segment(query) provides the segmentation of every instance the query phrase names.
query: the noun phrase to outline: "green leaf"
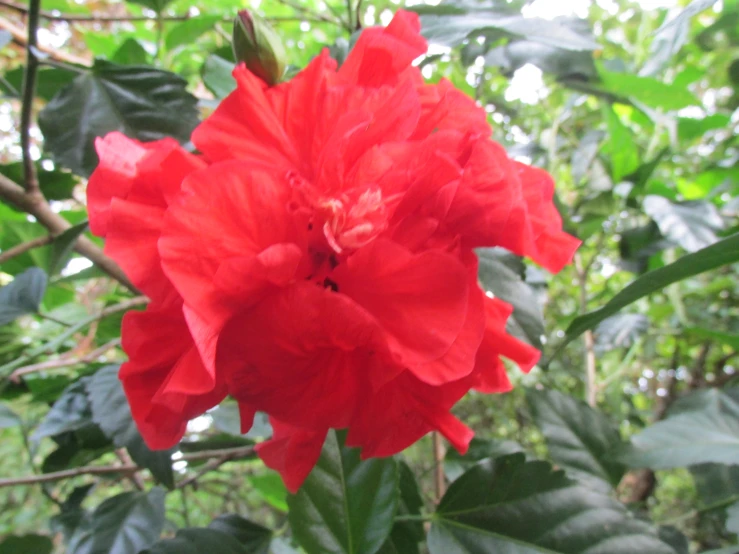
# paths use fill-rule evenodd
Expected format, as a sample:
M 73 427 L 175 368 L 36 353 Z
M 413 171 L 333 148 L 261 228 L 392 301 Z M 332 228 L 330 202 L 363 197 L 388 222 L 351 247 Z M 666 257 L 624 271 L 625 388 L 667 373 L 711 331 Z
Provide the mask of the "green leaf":
M 729 264 L 739 261 L 739 232 L 697 252 L 683 256 L 673 263 L 645 274 L 630 284 L 613 297 L 606 305 L 599 309 L 579 317 L 572 322 L 566 332 L 565 340 L 558 348 L 558 352 L 565 345 L 585 331 L 593 328 L 600 322 L 637 300 L 683 279 Z
M 54 239 L 51 245 L 51 249 L 49 265 L 49 274 L 53 276 L 60 272 L 67 264 L 73 252 L 77 240 L 88 228 L 88 222 L 84 221 L 68 229 Z
M 0 404 L 0 429 L 8 428 L 17 426 L 21 423 L 21 419 L 14 411 L 4 404 Z
M 618 96 L 632 99 L 652 108 L 660 108 L 670 112 L 690 106 L 701 105 L 700 101 L 686 88 L 678 85 L 665 83 L 650 77 L 639 76 L 628 73 L 618 73 L 605 70 L 602 66 L 597 66 L 602 88 L 608 92 Z
M 671 240 L 689 252 L 695 252 L 710 245 L 715 243 L 718 239 L 716 232 L 724 227 L 724 223 L 715 206 L 709 202 L 702 201 L 672 202 L 662 196 L 650 195 L 645 197 L 643 204 L 644 211 L 656 222 L 663 236 Z
M 187 82 L 175 74 L 146 66 L 125 66 L 97 59 L 94 67 L 86 73 L 78 76 L 55 96 L 39 114 L 39 125 L 45 137 L 45 147 L 52 155 L 55 161 L 81 175 L 88 177 L 98 162 L 94 147 L 94 139 L 113 131 L 119 131 L 130 137 L 143 141 L 150 141 L 170 136 L 185 143 L 198 122 L 197 101 L 186 89 Z
M 624 450 L 617 458 L 632 467 L 648 467 L 654 469 L 662 469 L 688 466 L 710 462 L 728 464 L 739 464 L 739 388 L 735 393 L 728 389 L 724 391 L 710 389 L 691 394 L 674 405 L 670 413 L 677 413 L 647 428 L 632 438 L 630 447 Z
M 647 270 L 650 257 L 673 245 L 673 243 L 664 237 L 659 230 L 659 228 L 654 221 L 650 221 L 647 225 L 632 228 L 622 231 L 619 243 L 619 249 L 621 257 L 621 266 L 628 271 L 636 273 L 642 273 Z
M 224 98 L 236 89 L 236 82 L 232 75 L 235 64 L 216 55 L 210 55 L 206 60 L 202 69 L 202 74 L 203 82 L 210 91 L 218 98 Z
M 249 475 L 249 481 L 254 488 L 260 495 L 264 501 L 274 508 L 282 512 L 288 512 L 287 498 L 288 492 L 279 474 L 272 472 L 262 474 Z
M 479 279 L 484 288 L 514 307 L 514 312 L 508 323 L 513 334 L 521 337 L 537 348 L 541 348 L 541 338 L 545 333 L 545 329 L 541 307 L 534 291 L 522 278 L 525 268 L 520 258 L 500 249 L 486 248 L 477 250 L 479 261 L 479 268 L 478 273 Z
M 72 81 L 78 73 L 64 69 L 42 67 L 38 69 L 36 88 L 35 92 L 36 96 L 48 101 L 62 88 Z M 24 65 L 7 72 L 3 75 L 3 79 L 18 93 L 22 90 L 24 74 Z M 8 93 L 13 92 L 0 79 L 0 87 Z
M 16 276 L 12 282 L 0 288 L 0 326 L 8 324 L 22 315 L 37 312 L 47 286 L 47 275 L 42 269 L 33 267 Z
M 141 550 L 150 546 L 160 537 L 165 521 L 164 490 L 155 488 L 147 493 L 141 492 L 126 492 L 108 499 L 98 506 L 86 521 L 77 529 L 68 546 L 67 554 L 138 554 Z
M 146 65 L 148 62 L 150 57 L 148 53 L 144 48 L 139 41 L 133 38 L 127 38 L 117 50 L 110 59 L 111 62 L 123 65 Z
M 71 173 L 58 170 L 45 170 L 40 163 L 36 163 L 37 176 L 40 188 L 44 195 L 49 200 L 67 200 L 71 198 L 74 187 L 78 184 L 78 179 Z M 17 183 L 22 183 L 24 180 L 23 162 L 15 162 L 10 164 L 0 165 L 0 173 Z
M 644 314 L 617 314 L 602 321 L 595 329 L 596 349 L 600 352 L 605 352 L 620 348 L 629 347 L 641 336 L 646 333 L 649 327 L 649 319 Z
M 208 528 L 196 528 L 180 530 L 173 539 L 162 540 L 140 554 L 201 554 L 208 551 L 212 551 L 217 544 L 217 554 L 267 554 L 273 534 L 270 530 L 247 520 L 237 515 L 230 514 L 221 516 L 212 522 Z
M 702 136 L 708 131 L 727 128 L 730 124 L 731 120 L 728 115 L 716 113 L 701 119 L 687 118 L 678 118 L 678 135 L 681 140 L 690 141 Z
M 174 487 L 174 479 L 171 464 L 171 458 L 172 450 L 158 451 L 152 451 L 146 445 L 136 427 L 124 392 L 118 377 L 119 365 L 109 365 L 98 370 L 87 385 L 88 398 L 91 404 L 93 420 L 114 443 L 118 447 L 125 447 L 133 459 L 138 465 L 148 468 L 156 480 L 170 489 Z
M 80 429 L 93 423 L 91 407 L 87 392 L 88 377 L 84 377 L 67 387 L 53 405 L 32 436 L 32 441 L 38 441 L 42 438 Z
M 632 516 L 625 507 L 601 492 L 569 480 L 562 471 L 554 471 L 549 463 L 538 461 L 526 462 L 524 454 L 514 454 L 493 460 L 484 460 L 469 470 L 450 486 L 438 506 L 428 539 L 430 554 L 488 554 L 492 552 L 510 554 L 580 554 L 600 552 L 611 554 L 632 554 L 638 552 L 654 554 L 676 554 L 672 548 L 660 540 L 654 528 Z
M 581 401 L 554 390 L 542 390 L 528 389 L 525 394 L 535 423 L 545 437 L 550 456 L 553 462 L 566 471 L 568 475 L 607 493 L 619 483 L 625 471 L 625 466 L 612 460 L 609 455 L 612 450 L 622 444 L 617 428 L 602 412 L 597 411 Z
M 164 8 L 174 0 L 126 0 L 129 2 L 143 6 L 152 10 L 160 14 Z
M 735 334 L 697 327 L 684 328 L 685 333 L 692 335 L 696 337 L 716 341 L 727 345 L 735 350 L 739 350 L 739 334 Z
M 607 106 L 603 108 L 609 132 L 608 140 L 605 144 L 605 149 L 610 156 L 611 162 L 611 171 L 614 182 L 619 182 L 626 176 L 637 170 L 640 164 L 640 158 L 636 143 L 632 134 L 628 127 L 624 125 L 612 106 Z
M 691 18 L 714 5 L 717 0 L 693 0 L 689 5 L 674 18 L 666 22 L 658 29 L 657 33 L 663 32 L 675 26 L 680 25 L 686 22 Z
M 172 50 L 180 46 L 194 43 L 199 37 L 205 33 L 215 29 L 215 25 L 223 19 L 218 15 L 201 15 L 201 16 L 190 18 L 174 26 L 167 34 L 165 41 L 166 50 Z
M 739 498 L 739 465 L 711 464 L 698 464 L 690 467 L 690 471 L 693 477 L 698 495 L 702 505 L 706 506 L 719 505 L 724 505 L 733 498 Z
M 328 435 L 318 462 L 297 493 L 288 497 L 289 519 L 295 537 L 308 554 L 374 554 L 389 536 L 398 504 L 398 469 L 394 458 L 360 460 L 359 450 L 345 447 L 337 432 L 331 431 Z
M 7 536 L 0 544 L 0 554 L 52 554 L 54 545 L 50 537 L 41 535 L 29 535 L 19 536 Z

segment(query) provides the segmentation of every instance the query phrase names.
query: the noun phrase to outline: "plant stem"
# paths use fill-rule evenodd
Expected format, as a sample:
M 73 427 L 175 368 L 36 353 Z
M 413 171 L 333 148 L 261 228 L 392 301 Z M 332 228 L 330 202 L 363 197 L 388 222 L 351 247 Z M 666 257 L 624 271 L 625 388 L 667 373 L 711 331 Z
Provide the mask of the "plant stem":
M 439 432 L 435 430 L 432 434 L 432 441 L 434 457 L 435 494 L 437 503 L 440 501 L 444 494 L 446 485 L 443 464 L 443 460 L 445 455 L 444 446 Z

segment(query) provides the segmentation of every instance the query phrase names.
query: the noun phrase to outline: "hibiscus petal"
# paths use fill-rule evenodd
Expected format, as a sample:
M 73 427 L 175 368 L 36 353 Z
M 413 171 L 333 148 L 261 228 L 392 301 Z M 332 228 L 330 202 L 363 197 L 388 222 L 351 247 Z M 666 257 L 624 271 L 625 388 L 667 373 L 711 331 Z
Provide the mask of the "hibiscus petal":
M 270 418 L 274 433 L 273 438 L 257 445 L 256 449 L 259 456 L 267 466 L 279 472 L 287 488 L 291 493 L 295 494 L 318 461 L 328 430 L 316 431 L 308 430 L 288 425 L 280 422 L 274 418 Z
M 466 318 L 468 298 L 468 283 L 467 272 L 461 262 L 452 255 L 435 249 L 414 255 L 398 245 L 384 239 L 378 239 L 351 256 L 333 271 L 340 292 L 350 297 L 370 313 L 379 322 L 385 333 L 389 347 L 398 363 L 416 371 L 415 366 L 437 359 L 446 353 L 458 336 Z
M 200 415 L 223 400 L 227 394 L 224 386 L 199 386 L 200 394 L 187 394 L 167 392 L 166 385 L 175 370 L 185 377 L 189 376 L 194 385 L 203 374 L 204 369 L 195 349 L 181 312 L 177 307 L 154 307 L 150 305 L 145 312 L 129 312 L 124 316 L 122 328 L 123 346 L 130 360 L 122 365 L 120 376 L 134 419 L 149 448 L 158 449 L 169 448 L 178 442 L 184 433 L 189 420 Z
M 343 82 L 369 87 L 378 87 L 388 84 L 396 84 L 400 75 L 411 66 L 413 60 L 426 52 L 428 44 L 420 34 L 420 21 L 417 14 L 401 10 L 397 12 L 390 24 L 385 28 L 369 28 L 364 30 L 339 70 L 338 74 Z

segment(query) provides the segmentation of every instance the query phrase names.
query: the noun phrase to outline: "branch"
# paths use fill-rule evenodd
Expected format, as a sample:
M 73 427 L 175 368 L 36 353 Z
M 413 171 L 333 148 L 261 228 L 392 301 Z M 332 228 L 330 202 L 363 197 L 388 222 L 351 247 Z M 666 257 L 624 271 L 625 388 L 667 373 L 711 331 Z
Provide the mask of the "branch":
M 20 133 L 20 137 L 24 175 L 24 185 L 27 192 L 31 193 L 40 190 L 34 162 L 30 150 L 31 146 L 30 131 L 32 120 L 32 111 L 35 94 L 38 60 L 34 52 L 37 45 L 37 32 L 39 20 L 40 0 L 30 0 L 30 6 L 28 14 L 26 53 L 26 64 L 22 92 L 22 99 Z
M 47 46 L 41 45 L 35 47 L 40 51 L 48 54 L 50 58 L 61 62 L 85 66 L 89 66 L 89 61 L 83 58 L 74 55 L 61 52 Z M 10 33 L 15 43 L 23 47 L 27 47 L 27 36 L 25 30 L 16 26 L 12 23 L 4 18 L 0 17 L 0 30 L 4 30 Z
M 54 235 L 46 235 L 20 244 L 0 253 L 0 264 L 2 264 L 13 258 L 18 256 L 32 249 L 50 244 L 54 239 Z
M 0 198 L 14 204 L 22 210 L 36 218 L 38 222 L 48 229 L 52 235 L 57 235 L 72 227 L 70 223 L 60 215 L 52 210 L 48 202 L 38 190 L 31 190 L 27 192 L 13 181 L 0 174 Z M 120 267 L 95 244 L 84 236 L 80 236 L 76 241 L 75 249 L 78 253 L 87 258 L 110 276 L 134 293 L 139 292 L 127 277 Z
M 144 15 L 139 16 L 125 15 L 120 16 L 100 15 L 93 14 L 88 15 L 57 13 L 42 10 L 39 15 L 45 19 L 52 21 L 58 21 L 72 23 L 106 23 L 129 22 L 139 22 L 156 21 L 157 17 L 146 16 Z M 266 20 L 276 22 L 309 21 L 313 22 L 336 23 L 329 19 L 318 16 L 305 15 L 305 16 L 296 17 L 274 16 L 265 18 Z M 22 14 L 29 14 L 29 8 L 28 7 L 9 0 L 0 0 L 0 7 L 11 9 Z M 163 16 L 160 19 L 165 22 L 182 22 L 190 19 L 194 16 L 188 14 L 181 15 Z M 223 22 L 233 22 L 233 17 L 224 15 Z M 307 10 L 301 7 L 299 11 L 304 12 Z
M 17 478 L 0 479 L 0 487 L 24 485 L 51 482 L 84 475 L 103 475 L 121 473 L 131 475 L 146 468 L 133 464 L 125 464 L 112 466 L 85 466 L 73 469 Z M 212 450 L 184 454 L 176 460 L 195 461 L 217 457 L 222 458 L 227 457 L 226 461 L 248 457 L 253 455 L 255 450 L 253 445 L 226 449 Z
M 94 362 L 98 358 L 112 349 L 120 345 L 120 338 L 116 338 L 83 356 L 67 358 L 62 357 L 54 360 L 49 360 L 42 362 L 21 367 L 12 372 L 9 379 L 17 383 L 21 376 L 44 370 L 64 368 L 80 364 L 85 364 Z

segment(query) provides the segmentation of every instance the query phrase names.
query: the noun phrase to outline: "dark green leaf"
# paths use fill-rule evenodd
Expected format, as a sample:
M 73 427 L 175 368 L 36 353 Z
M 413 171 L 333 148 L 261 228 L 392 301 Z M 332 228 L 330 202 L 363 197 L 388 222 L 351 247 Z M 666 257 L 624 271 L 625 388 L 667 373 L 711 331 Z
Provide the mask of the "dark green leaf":
M 30 268 L 20 274 L 10 283 L 0 288 L 0 325 L 6 325 L 22 315 L 37 312 L 47 286 L 47 274 L 39 268 Z
M 731 394 L 729 389 L 725 392 L 714 389 L 696 392 L 682 399 L 674 405 L 670 413 L 677 413 L 649 427 L 632 438 L 631 446 L 622 452 L 619 459 L 632 467 L 647 467 L 655 469 L 682 467 L 705 463 L 739 464 L 739 394 Z
M 198 121 L 195 98 L 185 90 L 186 81 L 174 74 L 147 66 L 124 66 L 97 59 L 95 66 L 88 72 L 77 77 L 54 97 L 39 115 L 39 125 L 45 137 L 45 147 L 58 163 L 83 176 L 89 176 L 98 162 L 94 147 L 94 139 L 113 131 L 118 131 L 144 142 L 171 136 L 185 143 Z
M 32 436 L 33 441 L 37 441 L 44 437 L 54 436 L 66 432 L 78 430 L 93 423 L 91 408 L 86 388 L 90 378 L 84 377 L 66 388 L 60 397 L 56 401 Z
M 167 34 L 165 41 L 165 46 L 169 51 L 180 46 L 194 43 L 200 36 L 207 32 L 215 29 L 215 24 L 222 20 L 221 16 L 217 15 L 203 15 L 191 18 L 174 26 Z
M 389 536 L 398 503 L 398 467 L 393 458 L 360 460 L 359 450 L 345 447 L 336 432 L 330 431 L 326 440 L 321 456 L 313 470 L 297 493 L 288 497 L 290 524 L 294 535 L 308 554 L 374 554 Z
M 162 540 L 140 554 L 201 554 L 217 547 L 218 554 L 267 554 L 273 536 L 272 531 L 234 514 L 227 514 L 219 517 L 210 524 L 208 528 L 196 528 L 180 530 L 173 539 Z
M 218 98 L 224 98 L 236 88 L 236 82 L 232 75 L 235 64 L 216 55 L 210 55 L 203 66 L 202 73 L 203 82 L 210 91 Z
M 141 554 L 202 554 L 206 552 L 213 552 L 215 547 L 218 554 L 253 554 L 245 546 L 241 545 L 236 538 L 224 532 L 206 528 L 193 528 L 178 531 L 175 538 L 160 541 L 150 548 L 141 552 Z
M 469 35 L 492 30 L 566 50 L 580 51 L 598 49 L 598 44 L 589 37 L 571 29 L 561 22 L 542 19 L 497 14 L 492 12 L 482 13 L 478 12 L 474 14 L 448 15 L 423 15 L 421 19 L 423 35 L 433 42 L 443 44 L 447 46 L 455 46 L 462 43 Z
M 467 452 L 463 455 L 459 454 L 455 449 L 449 449 L 446 454 L 444 462 L 444 470 L 447 477 L 450 481 L 454 481 L 458 478 L 466 471 L 483 459 L 489 458 L 493 459 L 507 455 L 523 452 L 523 447 L 515 441 L 509 440 L 473 438 L 470 444 Z
M 739 234 L 734 234 L 712 245 L 697 252 L 683 256 L 675 262 L 644 275 L 630 284 L 613 297 L 606 305 L 597 310 L 576 318 L 567 329 L 565 341 L 560 345 L 559 349 L 585 331 L 594 328 L 597 324 L 626 306 L 637 300 L 683 279 L 732 263 L 739 261 Z
M 217 517 L 207 528 L 225 533 L 235 538 L 251 554 L 267 554 L 273 534 L 271 530 L 245 519 L 239 515 L 233 514 L 228 514 Z
M 53 276 L 61 271 L 67 264 L 71 256 L 78 238 L 87 230 L 89 222 L 85 221 L 68 229 L 54 239 L 52 243 L 51 248 L 49 267 L 49 274 Z
M 511 304 L 514 308 L 513 316 L 508 320 L 513 333 L 522 337 L 537 348 L 541 348 L 541 338 L 545 333 L 544 322 L 540 305 L 533 290 L 522 278 L 525 267 L 520 259 L 503 250 L 488 248 L 477 250 L 479 261 L 479 279 L 485 289 L 491 291 L 494 295 Z
M 724 223 L 714 205 L 706 201 L 673 202 L 661 196 L 650 195 L 644 198 L 643 206 L 645 213 L 655 221 L 663 235 L 689 252 L 695 252 L 710 245 L 715 243 L 718 239 L 716 232 L 724 227 Z
M 649 258 L 668 247 L 674 244 L 664 237 L 659 230 L 659 228 L 655 222 L 651 221 L 647 225 L 636 227 L 622 231 L 619 243 L 619 249 L 622 260 L 620 265 L 625 269 L 637 273 L 642 273 L 647 270 Z
M 133 460 L 138 464 L 149 469 L 156 480 L 169 488 L 174 488 L 174 479 L 171 464 L 171 450 L 159 451 L 151 451 L 144 442 L 134 423 L 126 397 L 118 377 L 119 366 L 111 365 L 102 368 L 95 374 L 87 385 L 88 397 L 91 404 L 93 420 L 114 443 L 118 447 L 126 447 Z
M 514 454 L 493 460 L 485 460 L 472 468 L 450 486 L 438 507 L 428 540 L 430 554 L 488 554 L 492 552 L 510 554 L 580 554 L 600 552 L 611 554 L 632 554 L 638 552 L 654 554 L 674 554 L 674 550 L 659 539 L 656 530 L 647 524 L 634 518 L 624 506 L 602 493 L 569 480 L 562 471 L 554 471 L 549 463 L 537 461 L 527 462 L 523 454 Z
M 54 545 L 50 537 L 41 535 L 24 535 L 22 536 L 7 536 L 0 544 L 0 554 L 52 554 Z
M 165 522 L 164 501 L 163 489 L 155 488 L 147 493 L 141 492 L 128 492 L 109 498 L 99 505 L 85 522 L 77 529 L 68 546 L 68 554 L 138 554 L 141 550 L 150 546 L 159 538 Z
M 704 506 L 719 505 L 735 497 L 739 499 L 739 465 L 711 464 L 698 464 L 690 467 L 690 471 L 693 476 L 697 492 L 701 502 Z
M 610 452 L 622 444 L 617 428 L 604 414 L 592 408 L 583 402 L 554 390 L 540 390 L 528 389 L 526 393 L 529 406 L 535 422 L 545 437 L 551 460 L 571 476 L 588 485 L 607 493 L 620 482 L 626 468 L 621 464 L 610 459 Z
M 398 521 L 393 526 L 390 536 L 380 549 L 377 554 L 415 554 L 419 552 L 418 543 L 425 539 L 425 532 L 421 521 Z M 420 515 L 423 502 L 418 485 L 411 469 L 405 462 L 399 462 L 399 481 L 400 499 L 397 513 L 401 516 L 416 516 Z
M 604 352 L 619 348 L 629 347 L 641 336 L 649 329 L 649 320 L 644 314 L 617 314 L 602 321 L 595 329 L 596 349 L 600 352 Z

